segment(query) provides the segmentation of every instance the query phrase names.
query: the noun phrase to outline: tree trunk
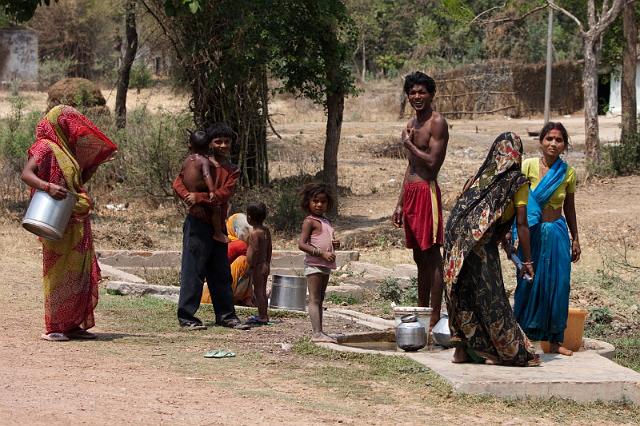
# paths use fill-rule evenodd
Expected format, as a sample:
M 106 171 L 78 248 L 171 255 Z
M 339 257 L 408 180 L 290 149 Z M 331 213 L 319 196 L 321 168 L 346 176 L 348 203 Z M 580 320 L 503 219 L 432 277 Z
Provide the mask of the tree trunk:
M 327 121 L 323 168 L 323 180 L 332 190 L 337 201 L 338 197 L 338 153 L 341 134 L 341 129 L 343 118 L 345 96 L 343 92 L 334 93 L 330 92 L 327 96 Z M 334 215 L 337 213 L 337 204 L 329 214 Z
M 362 82 L 365 83 L 366 81 L 366 45 L 364 35 L 363 33 L 362 38 Z
M 126 101 L 129 84 L 131 68 L 138 48 L 138 36 L 136 26 L 135 0 L 127 0 L 126 5 L 125 28 L 126 40 L 124 56 L 120 67 L 118 73 L 117 91 L 115 105 L 116 126 L 121 129 L 126 127 Z
M 623 63 L 621 85 L 622 130 L 621 133 L 621 140 L 625 140 L 628 136 L 637 133 L 637 110 L 636 87 L 637 47 L 637 42 L 638 32 L 635 13 L 635 7 L 632 1 L 625 6 L 623 13 L 623 31 L 625 41 L 623 51 Z
M 600 158 L 600 149 L 598 121 L 598 113 L 597 90 L 598 85 L 597 64 L 597 52 L 598 40 L 592 40 L 584 38 L 584 59 L 583 80 L 584 102 L 585 130 L 585 153 L 588 161 L 594 164 L 598 162 Z

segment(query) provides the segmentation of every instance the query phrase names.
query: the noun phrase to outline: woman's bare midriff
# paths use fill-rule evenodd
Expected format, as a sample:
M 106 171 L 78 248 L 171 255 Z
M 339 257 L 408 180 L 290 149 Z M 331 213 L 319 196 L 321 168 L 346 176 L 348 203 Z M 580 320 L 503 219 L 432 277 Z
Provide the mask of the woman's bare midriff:
M 545 222 L 553 222 L 559 219 L 562 215 L 562 208 L 560 208 L 554 209 L 550 207 L 547 207 L 543 209 L 542 214 L 542 221 Z

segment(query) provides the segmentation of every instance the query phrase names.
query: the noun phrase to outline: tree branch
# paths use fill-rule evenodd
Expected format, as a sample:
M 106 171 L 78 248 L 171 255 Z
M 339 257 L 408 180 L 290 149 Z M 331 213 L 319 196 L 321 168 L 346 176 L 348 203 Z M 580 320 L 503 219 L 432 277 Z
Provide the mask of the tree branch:
M 612 23 L 617 17 L 622 10 L 628 3 L 632 3 L 634 0 L 614 0 L 614 1 L 610 9 L 609 9 L 602 15 L 597 23 L 593 29 L 589 29 L 594 31 L 594 37 L 600 37 Z
M 584 36 L 585 34 L 584 27 L 583 25 L 578 18 L 577 18 L 572 14 L 563 8 L 559 6 L 552 0 L 547 0 L 547 3 L 549 7 L 562 13 L 568 17 L 575 21 L 579 28 L 580 33 Z
M 473 25 L 481 16 L 491 12 L 495 10 L 504 8 L 506 6 L 506 2 L 501 6 L 496 6 L 486 10 L 475 16 L 469 23 L 469 25 Z
M 162 29 L 164 33 L 171 42 L 173 46 L 176 53 L 177 58 L 181 61 L 183 59 L 181 53 L 182 49 L 179 48 L 179 42 L 171 35 L 161 19 L 159 17 L 150 7 L 145 0 L 140 0 L 140 3 L 146 8 L 147 12 L 151 14 L 158 24 Z
M 542 5 L 531 10 L 518 17 L 512 18 L 502 18 L 498 19 L 481 21 L 479 25 L 484 25 L 501 23 L 508 22 L 518 22 L 524 20 L 528 16 L 533 14 L 548 7 L 548 5 Z M 493 8 L 494 9 L 504 7 L 504 6 Z M 479 16 L 483 14 L 488 11 L 486 11 L 477 16 Z M 473 19 L 475 20 L 477 18 L 477 17 Z

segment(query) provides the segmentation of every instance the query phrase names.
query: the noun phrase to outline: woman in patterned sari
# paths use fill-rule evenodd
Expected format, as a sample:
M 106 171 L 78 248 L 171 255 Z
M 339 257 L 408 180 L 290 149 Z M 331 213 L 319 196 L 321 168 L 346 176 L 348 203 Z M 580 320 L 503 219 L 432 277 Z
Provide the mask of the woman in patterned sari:
M 91 121 L 70 106 L 59 105 L 49 111 L 36 127 L 36 142 L 28 149 L 28 160 L 22 172 L 22 180 L 33 189 L 45 191 L 54 198 L 62 199 L 70 195 L 77 198 L 70 221 L 61 240 L 52 241 L 41 239 L 43 246 L 43 277 L 46 333 L 41 338 L 51 341 L 65 341 L 71 338 L 92 339 L 97 335 L 86 331 L 95 325 L 93 312 L 98 300 L 98 284 L 101 276 L 94 252 L 89 214 L 92 202 L 83 186 L 95 172 L 98 166 L 111 158 L 117 148 Z
M 485 161 L 476 174 L 468 181 L 449 218 L 445 230 L 444 261 L 446 296 L 453 345 L 456 346 L 453 362 L 460 363 L 473 361 L 515 366 L 528 366 L 539 365 L 540 361 L 529 341 L 518 325 L 510 305 L 504 288 L 498 251 L 498 244 L 509 230 L 515 215 L 517 222 L 517 228 L 524 254 L 525 271 L 534 276 L 528 244 L 529 240 L 526 218 L 526 205 L 528 193 L 528 181 L 520 171 L 522 143 L 519 137 L 512 133 L 502 133 L 494 142 Z
M 568 144 L 568 133 L 560 122 L 550 122 L 545 125 L 540 134 L 541 157 L 524 160 L 522 170 L 531 183 L 527 212 L 530 231 L 532 258 L 537 273 L 533 282 L 519 279 L 515 294 L 515 304 L 514 308 L 517 320 L 530 339 L 550 342 L 551 352 L 571 357 L 572 351 L 562 346 L 568 316 L 571 262 L 579 261 L 580 253 L 574 196 L 576 187 L 576 171 L 560 158 L 560 154 L 564 152 Z

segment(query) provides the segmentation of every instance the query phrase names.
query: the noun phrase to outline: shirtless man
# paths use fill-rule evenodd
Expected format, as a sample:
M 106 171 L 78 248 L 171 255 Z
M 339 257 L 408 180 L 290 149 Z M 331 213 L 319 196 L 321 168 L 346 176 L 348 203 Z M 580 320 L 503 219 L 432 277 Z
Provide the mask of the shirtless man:
M 398 202 L 393 215 L 393 221 L 396 227 L 404 226 L 406 238 L 406 247 L 413 249 L 413 257 L 418 269 L 418 306 L 427 308 L 431 303 L 432 310 L 430 329 L 440 320 L 443 286 L 443 268 L 440 247 L 443 243 L 443 226 L 441 196 L 437 180 L 437 176 L 445 158 L 449 135 L 447 123 L 443 116 L 430 107 L 436 91 L 435 81 L 424 73 L 417 71 L 405 77 L 404 90 L 412 107 L 417 115 L 407 123 L 407 127 L 402 133 L 403 145 L 407 152 L 408 164 Z

